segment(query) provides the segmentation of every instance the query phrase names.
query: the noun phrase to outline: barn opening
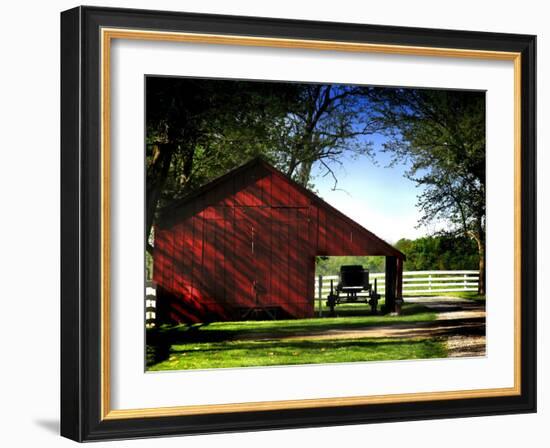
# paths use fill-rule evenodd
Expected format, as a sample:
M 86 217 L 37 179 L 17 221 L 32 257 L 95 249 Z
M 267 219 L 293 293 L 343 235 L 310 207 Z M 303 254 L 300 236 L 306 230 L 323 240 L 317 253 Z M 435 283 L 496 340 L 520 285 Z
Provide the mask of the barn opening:
M 160 322 L 173 323 L 190 323 L 249 319 L 260 313 L 277 318 L 306 318 L 314 316 L 316 258 L 320 256 L 377 256 L 385 258 L 385 299 L 388 312 L 399 311 L 402 295 L 402 270 L 405 257 L 401 252 L 272 166 L 262 158 L 258 157 L 203 186 L 162 212 L 155 229 L 154 263 L 153 274 L 157 289 L 157 315 Z
M 385 257 L 377 256 L 317 256 L 316 261 L 315 278 L 316 286 L 315 290 L 316 298 L 316 313 L 319 317 L 326 315 L 336 315 L 335 310 L 330 308 L 331 297 L 337 299 L 337 303 L 332 304 L 338 311 L 337 316 L 363 315 L 367 312 L 375 313 L 379 312 L 380 299 L 383 299 L 385 282 Z

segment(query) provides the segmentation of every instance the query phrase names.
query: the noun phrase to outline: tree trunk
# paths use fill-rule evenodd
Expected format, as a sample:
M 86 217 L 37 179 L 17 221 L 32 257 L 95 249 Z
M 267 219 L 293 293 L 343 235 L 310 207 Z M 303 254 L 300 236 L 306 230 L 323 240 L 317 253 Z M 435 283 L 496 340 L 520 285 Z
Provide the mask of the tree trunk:
M 295 154 L 292 154 L 289 162 L 287 172 L 286 174 L 291 178 L 292 178 L 297 165 L 297 160 Z
M 167 144 L 155 144 L 153 150 L 153 156 L 150 164 L 147 170 L 146 183 L 146 218 L 145 241 L 146 248 L 149 253 L 152 253 L 152 248 L 148 241 L 151 231 L 157 206 L 166 181 L 170 165 L 175 149 L 175 145 Z
M 486 291 L 486 277 L 485 254 L 485 239 L 483 233 L 474 236 L 478 247 L 479 259 L 479 270 L 478 295 L 485 295 Z
M 310 179 L 311 171 L 313 165 L 313 161 L 311 160 L 306 160 L 308 161 L 303 161 L 300 166 L 300 168 L 296 181 L 301 185 L 305 187 L 307 187 L 307 185 Z

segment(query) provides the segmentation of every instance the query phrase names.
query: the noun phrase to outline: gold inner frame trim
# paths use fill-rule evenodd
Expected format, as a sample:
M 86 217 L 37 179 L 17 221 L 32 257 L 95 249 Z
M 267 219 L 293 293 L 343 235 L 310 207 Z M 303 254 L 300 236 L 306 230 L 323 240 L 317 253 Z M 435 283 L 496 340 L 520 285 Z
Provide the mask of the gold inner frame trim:
M 192 415 L 270 410 L 300 409 L 371 404 L 416 402 L 440 400 L 512 396 L 521 394 L 521 183 L 521 53 L 477 50 L 329 41 L 186 33 L 150 31 L 131 29 L 101 28 L 101 35 L 101 239 L 101 407 L 101 420 Z M 235 403 L 225 404 L 126 409 L 120 410 L 110 408 L 111 395 L 110 384 L 111 371 L 110 366 L 110 177 L 110 50 L 112 39 L 121 39 L 261 47 L 388 54 L 433 57 L 445 57 L 513 61 L 514 65 L 514 259 L 514 387 L 503 388 L 414 393 L 309 399 Z

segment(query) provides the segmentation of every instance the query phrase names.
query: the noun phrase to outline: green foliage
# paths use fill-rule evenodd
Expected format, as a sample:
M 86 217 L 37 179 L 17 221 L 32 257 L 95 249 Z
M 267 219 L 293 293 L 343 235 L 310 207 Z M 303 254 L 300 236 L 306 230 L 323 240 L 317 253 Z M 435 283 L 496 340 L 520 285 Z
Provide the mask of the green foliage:
M 153 257 L 150 253 L 146 252 L 145 253 L 145 277 L 147 281 L 149 281 L 153 279 L 153 269 L 154 265 L 153 264 Z
M 371 91 L 371 96 L 385 126 L 385 131 L 389 139 L 384 148 L 394 155 L 394 163 L 408 161 L 412 164 L 406 176 L 424 187 L 418 203 L 424 213 L 423 222 L 432 222 L 441 218 L 454 226 L 453 230 L 465 235 L 482 231 L 484 227 L 485 207 L 485 94 L 481 92 L 420 89 L 377 89 Z
M 161 206 L 166 205 L 197 187 L 240 165 L 249 158 L 261 154 L 273 158 L 272 149 L 277 146 L 278 133 L 274 124 L 283 121 L 292 103 L 298 102 L 298 87 L 290 83 L 250 82 L 185 78 L 163 78 L 149 77 L 147 81 L 147 159 L 148 175 L 165 177 L 159 202 Z M 155 149 L 160 145 L 164 145 L 163 149 L 171 152 L 168 172 L 162 173 L 152 170 L 156 159 Z
M 369 93 L 383 123 L 389 139 L 384 148 L 392 154 L 394 163 L 407 161 L 412 165 L 406 176 L 424 188 L 418 199 L 418 207 L 424 212 L 419 224 L 438 223 L 444 224 L 446 234 L 467 236 L 476 242 L 478 254 L 480 277 L 478 293 L 485 294 L 485 185 L 486 181 L 485 164 L 485 92 L 398 88 L 394 89 L 371 89 Z
M 281 341 L 229 341 L 221 343 L 185 344 L 172 346 L 168 359 L 148 366 L 149 371 L 224 368 L 331 363 L 444 358 L 448 355 L 444 342 L 433 338 L 389 339 L 359 338 L 344 340 L 303 340 Z
M 334 275 L 338 274 L 342 265 L 361 265 L 373 273 L 384 272 L 385 268 L 385 257 L 379 256 L 334 256 L 332 257 L 317 257 L 316 262 L 316 275 Z
M 313 164 L 320 163 L 326 175 L 331 174 L 336 185 L 337 179 L 331 167 L 345 155 L 356 157 L 369 154 L 370 142 L 358 137 L 373 134 L 380 125 L 371 119 L 371 109 L 366 107 L 363 91 L 357 86 L 184 78 L 148 77 L 146 83 L 146 158 L 147 174 L 145 239 L 148 239 L 159 209 L 172 203 L 198 187 L 242 164 L 254 156 L 262 155 L 299 183 L 313 189 L 310 180 Z
M 405 254 L 407 258 L 404 265 L 404 270 L 408 271 L 427 270 L 473 270 L 478 269 L 479 263 L 479 254 L 475 242 L 468 238 L 464 237 L 434 236 L 429 237 L 425 237 L 414 240 L 402 239 L 395 244 L 395 247 Z
M 479 266 L 479 254 L 477 246 L 472 239 L 461 236 L 457 237 L 444 235 L 424 237 L 413 240 L 405 239 L 400 239 L 394 246 L 406 255 L 407 259 L 404 264 L 404 271 L 431 270 L 477 270 Z M 385 272 L 385 257 L 379 256 L 349 256 L 327 257 L 323 256 L 316 259 L 316 275 L 338 275 L 341 265 L 361 265 L 373 273 Z
M 332 168 L 344 159 L 372 155 L 368 135 L 384 133 L 386 137 L 385 150 L 392 154 L 394 163 L 407 162 L 410 167 L 407 176 L 423 187 L 417 203 L 423 214 L 420 223 L 442 223 L 447 235 L 466 236 L 476 241 L 481 279 L 480 294 L 484 292 L 485 200 L 485 96 L 483 92 L 420 89 L 384 88 L 331 84 L 318 84 L 155 77 L 148 77 L 146 92 L 146 152 L 147 162 L 145 239 L 151 252 L 149 237 L 159 208 L 169 205 L 194 189 L 240 165 L 253 156 L 262 155 L 300 184 L 313 189 L 311 174 L 314 163 L 321 167 L 322 175 L 332 175 L 335 189 L 338 181 Z M 469 252 L 453 254 L 451 249 L 435 247 L 418 255 L 414 249 L 408 266 L 454 266 L 463 262 L 470 266 Z M 383 259 L 355 257 L 344 262 L 362 264 L 375 273 L 383 270 Z M 334 269 L 330 261 L 319 263 L 319 270 Z
M 445 357 L 447 353 L 443 342 L 435 339 L 423 338 L 390 339 L 380 338 L 340 338 L 332 340 L 317 340 L 314 335 L 321 335 L 331 331 L 360 330 L 382 325 L 387 326 L 434 321 L 436 314 L 421 306 L 412 304 L 405 304 L 402 316 L 378 315 L 359 315 L 342 318 L 320 318 L 266 321 L 217 322 L 206 325 L 166 327 L 159 330 L 150 330 L 147 335 L 147 370 L 173 370 L 298 364 L 306 364 L 382 360 L 415 359 Z

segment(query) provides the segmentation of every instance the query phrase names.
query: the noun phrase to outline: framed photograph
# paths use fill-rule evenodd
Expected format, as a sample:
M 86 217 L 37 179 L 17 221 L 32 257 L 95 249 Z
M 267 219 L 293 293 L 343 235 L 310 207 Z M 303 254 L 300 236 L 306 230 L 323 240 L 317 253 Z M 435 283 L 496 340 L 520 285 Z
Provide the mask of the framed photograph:
M 536 321 L 535 36 L 89 7 L 79 7 L 61 13 L 61 274 L 61 434 L 81 441 L 536 412 Z

